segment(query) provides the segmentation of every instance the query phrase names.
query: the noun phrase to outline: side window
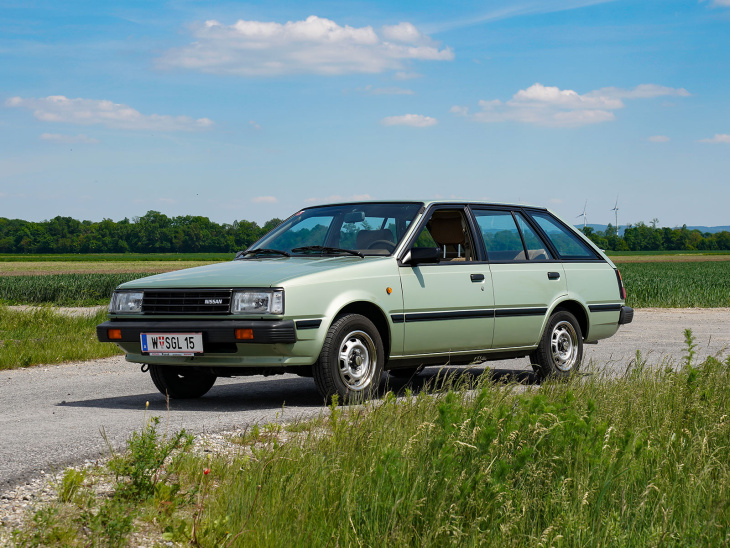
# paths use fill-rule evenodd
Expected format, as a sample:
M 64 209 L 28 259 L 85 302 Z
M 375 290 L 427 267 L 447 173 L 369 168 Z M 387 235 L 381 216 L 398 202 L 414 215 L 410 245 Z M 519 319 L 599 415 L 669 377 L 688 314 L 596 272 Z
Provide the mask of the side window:
M 546 234 L 562 258 L 575 259 L 596 259 L 595 254 L 586 243 L 581 240 L 578 236 L 570 231 L 547 213 L 532 212 L 531 216 Z
M 476 260 L 474 247 L 468 223 L 462 210 L 446 210 L 440 209 L 435 211 L 420 231 L 412 247 L 440 247 L 442 251 L 442 262 L 455 261 L 471 261 Z
M 486 248 L 489 261 L 508 261 L 525 260 L 524 248 L 521 237 L 511 213 L 507 211 L 487 210 L 473 210 Z
M 528 260 L 548 260 L 551 258 L 549 252 L 545 249 L 545 245 L 540 238 L 528 224 L 522 214 L 517 212 L 515 213 L 528 255 Z

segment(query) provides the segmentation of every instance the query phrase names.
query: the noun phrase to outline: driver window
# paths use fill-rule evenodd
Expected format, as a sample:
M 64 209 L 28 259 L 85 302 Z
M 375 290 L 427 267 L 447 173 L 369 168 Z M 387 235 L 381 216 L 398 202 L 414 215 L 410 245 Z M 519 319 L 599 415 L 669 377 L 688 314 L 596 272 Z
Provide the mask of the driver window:
M 436 210 L 421 230 L 415 242 L 413 247 L 440 247 L 442 254 L 441 262 L 474 261 L 475 257 L 474 247 L 466 219 L 463 210 Z

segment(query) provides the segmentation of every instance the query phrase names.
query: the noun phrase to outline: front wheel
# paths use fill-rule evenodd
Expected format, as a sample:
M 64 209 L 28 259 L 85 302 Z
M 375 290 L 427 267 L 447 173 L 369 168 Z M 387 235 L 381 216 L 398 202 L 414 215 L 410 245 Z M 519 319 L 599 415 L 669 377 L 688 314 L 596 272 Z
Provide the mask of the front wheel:
M 583 352 L 583 346 L 582 335 L 579 323 L 571 313 L 564 310 L 560 310 L 553 314 L 548 322 L 537 349 L 530 356 L 534 368 L 540 379 L 551 378 L 564 379 L 578 371 L 582 360 Z
M 195 369 L 191 367 L 156 365 L 150 363 L 149 370 L 152 380 L 157 388 L 162 394 L 174 399 L 189 399 L 201 397 L 211 389 L 216 380 L 216 376 L 206 370 Z
M 357 314 L 348 314 L 336 319 L 328 331 L 321 353 L 313 369 L 315 383 L 321 395 L 330 403 L 335 395 L 342 403 L 352 403 L 364 400 L 378 388 L 383 369 L 385 356 L 383 344 L 378 330 L 368 318 Z

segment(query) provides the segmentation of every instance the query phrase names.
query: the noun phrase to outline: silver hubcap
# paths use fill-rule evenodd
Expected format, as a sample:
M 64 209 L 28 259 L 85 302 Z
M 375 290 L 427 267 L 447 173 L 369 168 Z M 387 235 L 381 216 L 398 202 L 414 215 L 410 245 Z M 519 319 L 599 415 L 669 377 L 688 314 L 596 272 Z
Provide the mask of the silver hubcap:
M 340 377 L 345 384 L 350 390 L 357 391 L 363 390 L 370 385 L 375 372 L 375 366 L 377 362 L 377 356 L 374 342 L 368 334 L 362 331 L 353 331 L 344 338 L 339 350 L 338 361 Z
M 554 328 L 551 335 L 551 348 L 554 365 L 561 371 L 570 371 L 576 364 L 578 357 L 578 341 L 576 332 L 572 324 L 567 321 L 560 321 Z

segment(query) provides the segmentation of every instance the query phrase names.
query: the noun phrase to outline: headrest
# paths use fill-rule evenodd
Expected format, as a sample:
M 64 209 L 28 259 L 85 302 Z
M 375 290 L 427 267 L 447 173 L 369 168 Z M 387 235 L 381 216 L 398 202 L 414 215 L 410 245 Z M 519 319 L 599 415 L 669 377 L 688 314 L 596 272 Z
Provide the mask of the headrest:
M 357 249 L 368 249 L 373 242 L 380 240 L 385 240 L 389 242 L 393 242 L 393 233 L 388 229 L 380 229 L 378 230 L 360 230 L 356 237 L 356 245 Z
M 461 214 L 454 212 L 436 212 L 433 216 L 429 225 L 429 229 L 434 240 L 441 245 L 450 245 L 465 244 L 465 238 Z

